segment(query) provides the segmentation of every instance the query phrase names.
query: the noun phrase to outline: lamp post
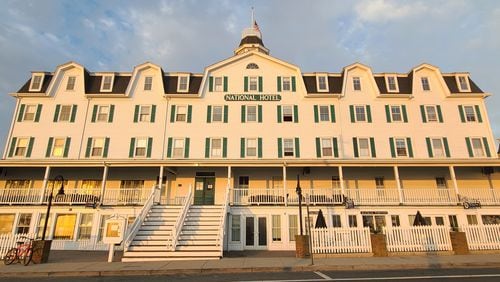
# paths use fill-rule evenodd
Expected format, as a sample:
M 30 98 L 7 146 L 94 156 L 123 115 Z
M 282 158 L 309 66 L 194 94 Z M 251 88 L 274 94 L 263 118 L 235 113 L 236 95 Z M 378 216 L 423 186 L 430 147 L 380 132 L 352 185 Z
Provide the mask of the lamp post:
M 303 231 L 302 214 L 302 190 L 300 186 L 299 175 L 297 175 L 297 183 L 296 192 L 298 196 L 299 210 L 299 216 L 300 232 L 301 237 L 303 235 Z
M 56 196 L 64 195 L 64 179 L 62 175 L 57 175 L 54 179 L 54 184 L 53 184 L 49 194 L 47 210 L 45 217 L 45 222 L 42 235 L 42 240 L 45 240 L 46 231 L 50 214 L 51 204 L 52 206 L 53 195 L 53 191 L 56 183 L 60 181 L 61 182 L 61 186 Z

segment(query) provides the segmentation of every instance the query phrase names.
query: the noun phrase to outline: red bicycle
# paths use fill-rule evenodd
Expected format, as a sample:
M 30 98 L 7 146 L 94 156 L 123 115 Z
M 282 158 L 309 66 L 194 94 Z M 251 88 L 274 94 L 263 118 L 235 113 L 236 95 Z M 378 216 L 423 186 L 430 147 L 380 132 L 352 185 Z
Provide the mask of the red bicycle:
M 21 262 L 26 266 L 30 263 L 33 255 L 33 239 L 26 237 L 20 237 L 27 240 L 23 241 L 19 241 L 15 243 L 17 243 L 17 247 L 12 248 L 8 251 L 3 260 L 5 265 L 9 265 L 13 263 L 14 261 Z

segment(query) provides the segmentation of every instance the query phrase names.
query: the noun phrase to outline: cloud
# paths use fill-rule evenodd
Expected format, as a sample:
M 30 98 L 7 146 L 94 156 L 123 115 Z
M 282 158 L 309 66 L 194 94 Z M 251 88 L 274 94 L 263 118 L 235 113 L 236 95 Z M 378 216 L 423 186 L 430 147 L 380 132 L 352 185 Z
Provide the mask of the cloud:
M 403 3 L 401 1 L 387 0 L 365 0 L 358 3 L 355 7 L 356 14 L 360 21 L 364 22 L 381 23 L 395 21 L 402 19 L 406 19 L 410 17 L 416 17 L 429 11 L 430 7 L 419 1 L 414 1 Z

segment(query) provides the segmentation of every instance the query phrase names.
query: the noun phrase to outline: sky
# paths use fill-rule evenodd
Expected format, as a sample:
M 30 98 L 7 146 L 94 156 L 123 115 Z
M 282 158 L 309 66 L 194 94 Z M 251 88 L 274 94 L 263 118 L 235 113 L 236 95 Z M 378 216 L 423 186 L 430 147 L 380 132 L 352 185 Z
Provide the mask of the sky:
M 497 69 L 500 65 L 500 1 L 494 0 L 399 0 L 308 1 L 288 0 L 245 0 L 241 1 L 219 0 L 138 1 L 98 0 L 73 1 L 69 0 L 3 0 L 0 14 L 0 146 L 4 146 L 15 105 L 15 99 L 7 94 L 17 91 L 31 76 L 31 71 L 54 71 L 57 66 L 70 61 L 82 64 L 90 71 L 132 71 L 134 66 L 149 61 L 159 65 L 166 71 L 183 71 L 201 73 L 205 67 L 232 56 L 241 38 L 241 31 L 251 24 L 251 7 L 255 7 L 255 16 L 263 36 L 263 40 L 271 55 L 300 67 L 302 72 L 340 72 L 342 68 L 355 62 L 366 64 L 376 73 L 389 72 L 407 73 L 414 67 L 425 62 L 439 67 L 442 72 L 468 72 L 483 91 L 493 94 L 486 100 L 489 118 L 495 138 L 500 138 L 500 85 Z

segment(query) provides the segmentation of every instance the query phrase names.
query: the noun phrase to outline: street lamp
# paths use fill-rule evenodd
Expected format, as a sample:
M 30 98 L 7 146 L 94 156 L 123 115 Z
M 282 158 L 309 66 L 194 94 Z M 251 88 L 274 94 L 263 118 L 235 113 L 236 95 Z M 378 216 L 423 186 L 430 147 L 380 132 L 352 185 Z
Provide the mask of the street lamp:
M 53 198 L 53 191 L 56 183 L 60 181 L 61 182 L 61 186 L 56 196 L 64 195 L 64 179 L 62 175 L 59 175 L 54 178 L 54 182 L 51 189 L 49 196 L 48 201 L 47 211 L 45 217 L 45 222 L 42 235 L 42 240 L 45 240 L 46 231 L 48 223 L 49 216 Z
M 297 175 L 297 183 L 296 192 L 298 196 L 299 210 L 299 216 L 300 232 L 301 237 L 303 235 L 303 231 L 302 214 L 302 190 L 300 186 L 299 175 Z

